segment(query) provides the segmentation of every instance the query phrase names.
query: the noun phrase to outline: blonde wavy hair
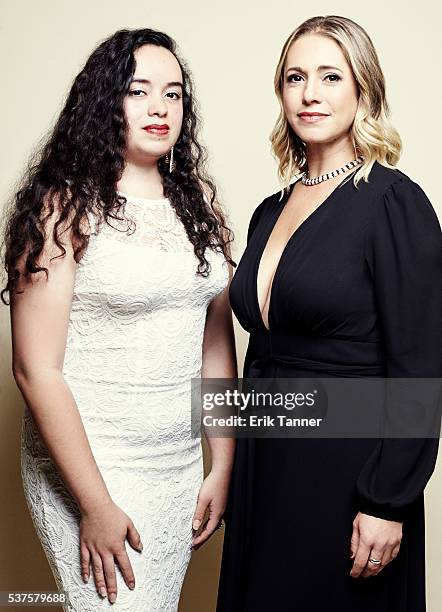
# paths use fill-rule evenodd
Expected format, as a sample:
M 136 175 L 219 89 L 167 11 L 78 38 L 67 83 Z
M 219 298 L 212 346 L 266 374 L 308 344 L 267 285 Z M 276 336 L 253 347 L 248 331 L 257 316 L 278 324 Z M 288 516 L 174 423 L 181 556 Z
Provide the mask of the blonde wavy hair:
M 304 34 L 318 34 L 328 37 L 338 43 L 353 73 L 359 93 L 357 109 L 351 131 L 355 156 L 363 155 L 364 161 L 355 173 L 353 179 L 355 187 L 362 178 L 367 182 L 370 171 L 376 160 L 387 167 L 394 168 L 400 157 L 402 146 L 401 138 L 389 119 L 390 112 L 385 92 L 385 80 L 374 45 L 365 30 L 352 20 L 340 16 L 331 15 L 312 17 L 301 24 L 288 38 L 283 47 L 274 78 L 275 91 L 280 105 L 280 113 L 270 137 L 273 153 L 279 162 L 278 175 L 285 188 L 289 185 L 292 177 L 307 170 L 307 162 L 305 152 L 305 143 L 292 131 L 285 114 L 282 101 L 285 62 L 290 46 Z

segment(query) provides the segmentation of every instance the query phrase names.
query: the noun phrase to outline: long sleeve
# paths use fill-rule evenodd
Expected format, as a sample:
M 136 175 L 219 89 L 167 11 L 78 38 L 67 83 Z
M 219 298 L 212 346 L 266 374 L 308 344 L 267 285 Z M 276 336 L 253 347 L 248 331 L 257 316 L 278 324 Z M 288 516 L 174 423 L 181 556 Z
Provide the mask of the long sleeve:
M 377 313 L 380 323 L 385 354 L 386 379 L 403 378 L 442 378 L 442 236 L 436 214 L 423 190 L 404 174 L 389 186 L 376 204 L 375 214 L 366 234 L 365 257 L 374 285 Z M 413 503 L 423 491 L 435 467 L 439 438 L 434 436 L 425 438 L 384 438 L 378 444 L 361 471 L 357 483 L 360 512 L 390 520 L 404 521 Z

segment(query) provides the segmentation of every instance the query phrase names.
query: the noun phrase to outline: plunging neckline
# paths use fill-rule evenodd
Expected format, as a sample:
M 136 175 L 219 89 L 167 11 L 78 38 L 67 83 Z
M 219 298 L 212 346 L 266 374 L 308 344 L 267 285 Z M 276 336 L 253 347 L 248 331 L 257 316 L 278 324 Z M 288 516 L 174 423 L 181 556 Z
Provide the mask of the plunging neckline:
M 355 173 L 355 168 L 351 173 L 347 174 L 343 179 L 321 203 L 310 213 L 292 233 L 281 252 L 272 277 L 267 294 L 270 292 L 268 299 L 268 310 L 267 319 L 268 327 L 265 323 L 259 302 L 258 283 L 258 279 L 263 255 L 274 228 L 277 223 L 279 218 L 286 206 L 296 184 L 300 181 L 302 177 L 293 182 L 290 186 L 290 190 L 283 200 L 282 204 L 276 217 L 270 228 L 259 254 L 254 285 L 255 293 L 255 302 L 257 306 L 261 325 L 263 326 L 266 331 L 270 331 L 271 327 L 271 315 L 273 292 L 273 288 L 284 256 L 290 245 L 298 234 L 315 215 L 321 209 L 331 201 L 337 190 L 347 183 L 353 181 L 347 180 Z

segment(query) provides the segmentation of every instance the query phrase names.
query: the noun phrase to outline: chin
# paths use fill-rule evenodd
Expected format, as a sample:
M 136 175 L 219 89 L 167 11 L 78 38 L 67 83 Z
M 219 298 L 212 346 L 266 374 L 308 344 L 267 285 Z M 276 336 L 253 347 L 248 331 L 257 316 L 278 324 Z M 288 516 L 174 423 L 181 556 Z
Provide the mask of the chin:
M 297 135 L 302 142 L 307 145 L 310 144 L 324 144 L 333 140 L 328 137 L 325 137 L 318 134 L 319 135 L 315 135 L 309 134 L 308 135 L 302 134 L 297 134 Z
M 303 130 L 297 133 L 298 137 L 306 144 L 324 144 L 332 142 L 337 139 L 337 135 L 328 133 L 324 133 L 319 130 L 315 133 L 309 130 L 307 131 Z
M 160 147 L 140 147 L 137 151 L 138 155 L 146 156 L 146 157 L 150 158 L 154 157 L 159 159 L 164 156 L 170 151 L 171 145 L 167 145 L 164 143 L 160 143 L 163 145 Z

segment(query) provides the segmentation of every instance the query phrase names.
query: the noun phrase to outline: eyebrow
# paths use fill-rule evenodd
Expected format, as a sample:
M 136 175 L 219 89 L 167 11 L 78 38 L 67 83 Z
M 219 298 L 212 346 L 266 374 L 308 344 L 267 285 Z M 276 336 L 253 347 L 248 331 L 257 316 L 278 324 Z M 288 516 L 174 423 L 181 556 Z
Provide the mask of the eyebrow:
M 136 83 L 151 84 L 151 81 L 147 79 L 139 78 L 134 78 L 131 82 L 131 84 Z M 177 86 L 183 88 L 183 83 L 178 81 L 171 81 L 173 82 L 169 82 L 165 85 L 168 87 Z
M 341 72 L 344 72 L 339 68 L 335 66 L 327 65 L 319 65 L 317 69 L 318 71 L 323 70 L 332 69 L 337 70 Z M 287 72 L 291 70 L 293 70 L 304 73 L 306 72 L 299 66 L 294 66 L 287 69 Z

